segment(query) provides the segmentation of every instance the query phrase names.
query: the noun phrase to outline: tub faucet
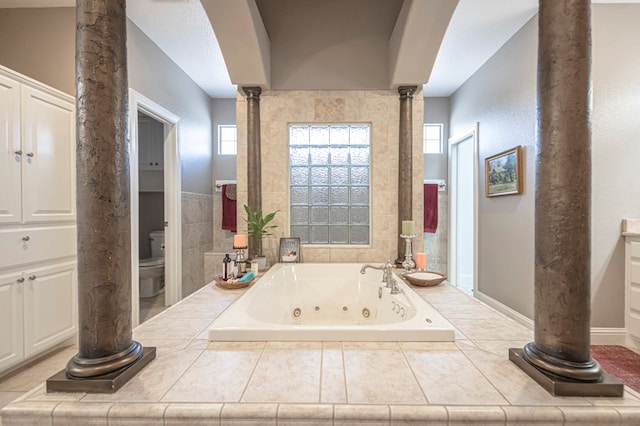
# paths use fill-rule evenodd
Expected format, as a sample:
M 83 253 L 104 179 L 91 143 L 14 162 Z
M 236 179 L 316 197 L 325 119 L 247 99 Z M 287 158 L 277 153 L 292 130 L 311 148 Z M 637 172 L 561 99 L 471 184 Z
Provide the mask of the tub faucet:
M 390 292 L 392 294 L 398 294 L 402 291 L 399 289 L 397 281 L 393 277 L 393 265 L 391 262 L 387 261 L 384 265 L 376 266 L 368 264 L 363 265 L 360 271 L 361 274 L 365 274 L 366 269 L 370 268 L 384 271 L 383 272 L 383 277 L 382 281 L 386 283 L 386 287 L 391 289 Z

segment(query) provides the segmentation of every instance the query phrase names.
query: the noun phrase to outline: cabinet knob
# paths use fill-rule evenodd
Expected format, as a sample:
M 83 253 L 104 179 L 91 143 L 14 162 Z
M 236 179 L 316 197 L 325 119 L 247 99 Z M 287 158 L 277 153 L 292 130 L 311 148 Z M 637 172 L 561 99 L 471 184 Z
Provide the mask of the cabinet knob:
M 36 278 L 36 275 L 32 275 L 27 278 L 32 281 L 35 280 L 36 280 L 37 276 Z
M 19 156 L 23 154 L 23 151 L 21 150 L 16 150 L 18 151 L 14 151 L 15 156 L 16 155 L 20 155 Z
M 30 241 L 30 237 L 29 236 L 26 236 L 22 237 L 22 239 L 25 243 L 26 242 Z
M 34 153 L 32 152 L 25 154 L 29 157 L 34 157 Z
M 18 283 L 22 283 L 26 280 L 22 277 L 20 278 L 18 278 L 17 281 Z

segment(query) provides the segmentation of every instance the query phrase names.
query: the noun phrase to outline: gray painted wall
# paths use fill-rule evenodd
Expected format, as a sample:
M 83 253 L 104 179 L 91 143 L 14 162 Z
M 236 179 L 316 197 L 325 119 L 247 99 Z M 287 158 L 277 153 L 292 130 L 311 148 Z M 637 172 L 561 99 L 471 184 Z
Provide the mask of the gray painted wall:
M 213 180 L 236 180 L 236 156 L 221 156 L 217 154 L 218 150 L 218 125 L 236 125 L 236 99 L 212 99 L 211 103 L 212 121 L 213 145 Z
M 480 291 L 528 317 L 533 318 L 534 220 L 535 178 L 537 17 L 534 17 L 498 52 L 451 97 L 451 135 L 455 136 L 479 121 L 479 210 L 478 275 Z M 624 217 L 640 217 L 640 169 L 637 165 L 640 154 L 640 120 L 640 104 L 638 98 L 640 91 L 640 56 L 635 53 L 640 34 L 637 22 L 640 17 L 640 5 L 593 5 L 592 21 L 593 55 L 592 207 L 592 327 L 624 327 L 624 255 L 623 240 L 620 236 L 620 222 Z M 524 191 L 523 195 L 489 198 L 484 197 L 484 158 L 516 145 L 523 145 Z
M 209 96 L 203 91 L 143 33 L 133 23 L 127 22 L 128 39 L 127 43 L 128 55 L 129 85 L 136 90 L 181 118 L 179 128 L 182 162 L 182 191 L 207 194 L 212 194 L 211 170 L 212 166 L 211 104 Z M 0 64 L 73 95 L 75 91 L 75 8 L 30 8 L 26 9 L 0 9 Z
M 443 124 L 443 154 L 424 154 L 424 179 L 448 179 L 448 151 L 449 125 L 449 118 L 450 102 L 449 98 L 439 97 L 424 97 L 424 124 Z

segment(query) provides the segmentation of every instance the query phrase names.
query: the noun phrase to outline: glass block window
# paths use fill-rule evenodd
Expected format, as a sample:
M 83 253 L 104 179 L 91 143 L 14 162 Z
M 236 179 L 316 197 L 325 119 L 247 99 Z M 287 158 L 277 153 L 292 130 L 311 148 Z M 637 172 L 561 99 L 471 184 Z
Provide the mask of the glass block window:
M 297 124 L 289 126 L 291 236 L 300 238 L 302 244 L 355 245 L 368 245 L 370 240 L 370 126 L 365 124 L 329 124 L 307 125 Z
M 218 155 L 237 155 L 237 130 L 236 125 L 218 125 Z
M 443 154 L 443 124 L 424 124 L 423 141 L 423 150 L 424 154 Z

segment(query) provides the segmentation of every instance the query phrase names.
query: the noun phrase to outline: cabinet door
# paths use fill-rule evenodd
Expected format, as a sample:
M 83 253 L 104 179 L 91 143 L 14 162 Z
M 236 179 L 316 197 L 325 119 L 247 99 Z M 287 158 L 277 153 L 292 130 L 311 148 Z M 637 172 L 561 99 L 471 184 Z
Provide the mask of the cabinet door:
M 0 223 L 20 223 L 21 217 L 21 188 L 20 175 L 21 171 L 20 138 L 20 88 L 19 83 L 0 75 L 0 191 Z
M 149 117 L 139 117 L 138 122 L 138 137 L 139 169 L 144 171 L 159 170 L 163 170 L 164 150 L 164 125 L 156 120 Z
M 23 283 L 19 280 L 24 280 L 22 274 L 18 273 L 10 274 L 0 275 L 0 371 L 20 362 L 24 357 L 23 348 L 23 298 L 22 300 Z
M 72 103 L 27 86 L 22 86 L 22 117 L 23 163 L 22 172 L 23 194 L 23 222 L 46 222 L 75 220 L 75 148 L 74 107 Z
M 76 284 L 77 275 L 75 262 L 68 262 L 30 270 L 25 272 L 24 303 L 24 339 L 25 357 L 29 356 L 47 349 L 73 336 L 76 330 L 77 307 Z

